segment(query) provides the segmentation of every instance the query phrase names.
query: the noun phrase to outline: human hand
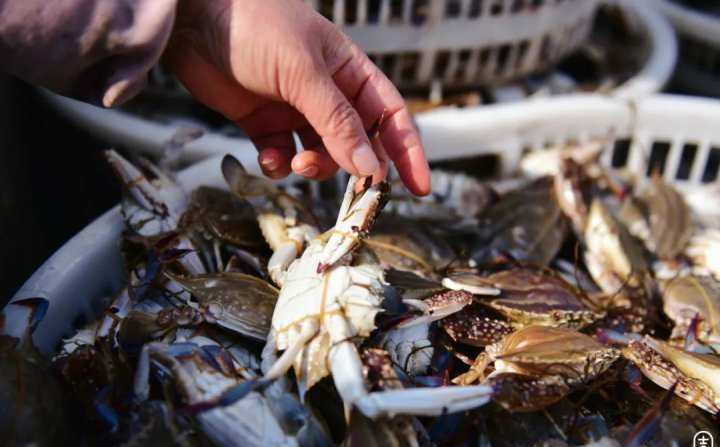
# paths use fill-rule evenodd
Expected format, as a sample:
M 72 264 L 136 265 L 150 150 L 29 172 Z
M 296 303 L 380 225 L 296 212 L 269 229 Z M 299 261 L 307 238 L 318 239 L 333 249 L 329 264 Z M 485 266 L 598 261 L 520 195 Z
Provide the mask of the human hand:
M 429 171 L 422 144 L 401 95 L 392 84 L 357 46 L 331 23 L 300 0 L 181 0 L 179 6 L 175 29 L 164 58 L 165 62 L 196 99 L 221 113 L 244 129 L 258 149 L 258 159 L 264 173 L 272 178 L 282 178 L 293 172 L 311 179 L 327 179 L 340 167 L 353 174 L 373 175 L 376 181 L 386 175 L 388 158 L 393 161 L 405 185 L 415 194 L 424 195 L 430 191 Z M 385 113 L 378 131 L 379 138 L 370 143 L 366 131 Z M 292 131 L 297 132 L 305 150 L 296 154 Z

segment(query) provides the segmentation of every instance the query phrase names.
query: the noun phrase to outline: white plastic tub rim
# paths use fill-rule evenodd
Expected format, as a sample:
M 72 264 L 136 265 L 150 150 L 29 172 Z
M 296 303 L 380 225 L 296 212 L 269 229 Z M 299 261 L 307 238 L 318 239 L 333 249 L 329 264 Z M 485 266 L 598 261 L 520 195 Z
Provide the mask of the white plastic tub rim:
M 667 17 L 677 31 L 680 42 L 680 60 L 677 65 L 675 81 L 680 88 L 689 92 L 711 96 L 720 96 L 720 16 L 700 11 L 669 0 L 652 0 L 653 4 Z
M 27 298 L 41 297 L 49 300 L 49 307 L 44 319 L 37 327 L 33 339 L 40 350 L 45 353 L 52 352 L 61 338 L 82 323 L 91 321 L 99 315 L 109 303 L 105 300 L 121 289 L 126 279 L 123 275 L 123 265 L 120 252 L 120 237 L 125 225 L 117 205 L 92 222 L 62 246 L 24 283 L 4 310 L 5 322 L 1 332 L 18 337 L 24 333 L 30 308 L 11 304 L 16 301 Z M 219 156 L 194 165 L 178 174 L 178 180 L 187 192 L 201 186 L 226 187 L 221 175 Z M 233 151 L 234 155 L 253 173 L 260 173 L 253 151 Z
M 491 154 L 497 157 L 506 172 L 514 172 L 523 151 L 571 141 L 585 141 L 595 138 L 607 138 L 607 149 L 602 159 L 609 164 L 622 146 L 626 147 L 623 163 L 618 164 L 641 174 L 647 173 L 648 162 L 656 158 L 652 152 L 665 153 L 661 163 L 665 177 L 682 189 L 713 182 L 716 186 L 720 153 L 720 101 L 708 99 L 668 95 L 658 95 L 638 100 L 626 100 L 597 95 L 571 95 L 518 104 L 490 106 L 473 110 L 437 110 L 417 118 L 431 159 L 449 159 Z M 63 335 L 68 335 L 82 317 L 86 321 L 96 315 L 102 306 L 102 298 L 120 289 L 123 280 L 118 241 L 123 225 L 118 208 L 114 208 L 89 225 L 64 245 L 31 276 L 11 301 L 32 297 L 45 297 L 51 302 L 45 319 L 37 328 L 33 338 L 43 352 L 51 352 Z M 180 181 L 188 191 L 200 185 L 223 187 L 220 171 L 220 158 L 212 158 L 189 168 L 178 175 Z M 29 310 L 11 303 L 5 309 L 6 321 L 5 332 L 17 336 L 23 332 Z M 254 152 L 234 151 L 235 155 L 254 172 L 258 172 Z M 686 177 L 678 175 L 678 170 L 686 152 L 694 152 Z M 720 201 L 704 204 L 706 211 L 720 213 Z

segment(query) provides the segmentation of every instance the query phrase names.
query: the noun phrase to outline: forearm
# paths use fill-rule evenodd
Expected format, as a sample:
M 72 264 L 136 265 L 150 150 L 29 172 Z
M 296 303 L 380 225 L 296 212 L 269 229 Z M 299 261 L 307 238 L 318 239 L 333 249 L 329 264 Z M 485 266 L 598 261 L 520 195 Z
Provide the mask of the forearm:
M 0 68 L 27 81 L 82 100 L 108 107 L 118 104 L 130 98 L 143 87 L 148 70 L 158 61 L 172 31 L 177 0 L 0 0 Z

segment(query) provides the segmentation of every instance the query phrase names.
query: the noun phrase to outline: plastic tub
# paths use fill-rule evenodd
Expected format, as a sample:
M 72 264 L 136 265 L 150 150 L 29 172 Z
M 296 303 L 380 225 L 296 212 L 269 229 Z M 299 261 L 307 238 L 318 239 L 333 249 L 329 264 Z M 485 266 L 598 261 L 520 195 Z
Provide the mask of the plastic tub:
M 103 299 L 121 288 L 124 280 L 119 241 L 124 226 L 119 207 L 117 205 L 88 225 L 59 249 L 27 280 L 4 310 L 6 317 L 2 331 L 18 337 L 24 332 L 28 309 L 10 304 L 15 300 L 30 297 L 45 297 L 51 302 L 45 319 L 34 334 L 34 340 L 40 350 L 46 353 L 51 353 L 57 342 L 83 319 L 89 320 L 104 310 L 98 307 Z M 220 158 L 215 157 L 194 165 L 178 174 L 178 181 L 188 191 L 202 185 L 224 187 L 225 183 L 220 174 Z M 245 151 L 233 153 L 250 172 L 259 173 L 254 153 Z
M 678 87 L 691 93 L 712 96 L 720 96 L 720 11 L 716 14 L 705 12 L 668 0 L 653 0 L 659 9 L 665 14 L 677 31 L 679 36 L 681 52 L 675 75 L 675 81 Z
M 607 149 L 602 161 L 618 166 L 625 166 L 644 175 L 650 167 L 662 167 L 665 177 L 682 189 L 717 181 L 720 162 L 720 101 L 667 95 L 659 95 L 636 101 L 629 101 L 595 95 L 576 95 L 521 104 L 491 106 L 470 111 L 442 110 L 426 114 L 417 120 L 429 150 L 430 157 L 435 159 L 467 157 L 485 153 L 498 158 L 504 172 L 511 172 L 517 167 L 520 156 L 528 148 L 541 148 L 547 144 L 587 140 L 591 138 L 607 138 Z M 122 279 L 118 240 L 123 225 L 118 208 L 114 208 L 89 225 L 62 247 L 30 277 L 12 300 L 40 296 L 50 299 L 50 306 L 45 321 L 35 332 L 35 341 L 43 351 L 50 352 L 62 336 L 67 334 L 82 316 L 90 316 L 102 310 L 96 308 L 102 297 L 120 288 Z M 188 189 L 204 184 L 218 186 L 223 185 L 217 157 L 192 166 L 179 175 L 180 182 Z M 21 332 L 26 309 L 10 304 L 5 309 L 7 331 L 14 334 Z M 237 153 L 243 162 L 257 170 L 253 154 Z M 705 211 L 713 211 L 711 203 L 704 203 Z M 693 152 L 694 156 L 689 161 L 686 152 Z

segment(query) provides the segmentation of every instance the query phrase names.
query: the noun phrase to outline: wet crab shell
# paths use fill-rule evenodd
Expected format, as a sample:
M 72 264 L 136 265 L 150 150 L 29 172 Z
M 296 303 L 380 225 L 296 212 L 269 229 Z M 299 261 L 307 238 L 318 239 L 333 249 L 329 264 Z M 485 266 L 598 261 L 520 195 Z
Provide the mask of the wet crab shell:
M 259 340 L 265 340 L 270 329 L 271 323 L 271 317 L 278 299 L 278 290 L 262 279 L 249 275 L 231 272 L 199 275 L 191 277 L 183 277 L 167 274 L 171 279 L 191 294 L 197 301 L 206 321 L 217 324 L 235 332 Z
M 571 387 L 562 376 L 556 375 L 541 377 L 511 373 L 501 373 L 490 377 L 487 381 L 493 388 L 493 400 L 507 410 L 514 412 L 526 412 L 540 410 L 561 400 L 571 391 Z
M 440 321 L 440 325 L 452 339 L 458 342 L 472 346 L 483 347 L 498 342 L 515 331 L 515 328 L 494 312 L 489 312 L 480 305 L 473 305 L 467 307 L 459 312 L 449 316 Z
M 573 330 L 564 328 L 553 328 L 538 326 L 530 326 L 512 334 L 499 343 L 486 348 L 488 353 L 495 360 L 496 371 L 506 371 L 539 376 L 559 374 L 572 384 L 594 377 L 604 371 L 619 358 L 620 352 L 616 349 L 603 345 L 591 337 Z
M 712 344 L 720 344 L 720 282 L 709 276 L 696 276 L 688 275 L 660 282 L 663 300 L 663 309 L 665 313 L 675 324 L 671 338 L 680 340 L 684 340 L 694 319 L 698 318 L 696 335 L 702 342 Z
M 488 305 L 505 316 L 517 325 L 523 326 L 536 324 L 545 326 L 574 328 L 579 329 L 584 327 L 603 317 L 604 313 L 591 310 L 580 299 L 588 300 L 581 293 L 558 276 L 541 269 L 526 267 L 518 267 L 494 274 L 487 277 L 488 284 L 501 290 L 501 295 L 488 301 Z
M 675 394 L 695 405 L 713 414 L 720 412 L 720 358 L 712 354 L 698 354 L 684 351 L 659 340 L 647 336 L 641 340 L 632 340 L 622 351 L 624 357 L 633 362 L 647 378 L 662 388 L 669 389 L 675 384 Z

